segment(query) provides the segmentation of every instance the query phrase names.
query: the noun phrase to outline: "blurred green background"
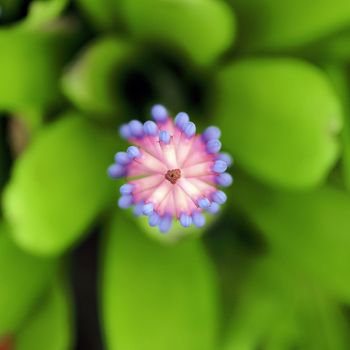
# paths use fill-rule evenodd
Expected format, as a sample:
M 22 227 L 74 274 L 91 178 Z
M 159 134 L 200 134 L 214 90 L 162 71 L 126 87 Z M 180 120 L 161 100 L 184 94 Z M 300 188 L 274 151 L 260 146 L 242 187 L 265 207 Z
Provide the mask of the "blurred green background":
M 304 350 L 350 350 L 350 0 L 106 0 L 0 0 L 0 350 L 7 350 Z M 186 110 L 201 128 L 213 124 L 222 128 L 224 149 L 235 157 L 234 184 L 221 214 L 214 217 L 205 229 L 175 230 L 163 236 L 116 206 L 117 185 L 106 176 L 106 170 L 116 151 L 126 147 L 117 134 L 120 124 L 136 117 L 145 120 L 153 103 L 163 103 L 173 113 Z

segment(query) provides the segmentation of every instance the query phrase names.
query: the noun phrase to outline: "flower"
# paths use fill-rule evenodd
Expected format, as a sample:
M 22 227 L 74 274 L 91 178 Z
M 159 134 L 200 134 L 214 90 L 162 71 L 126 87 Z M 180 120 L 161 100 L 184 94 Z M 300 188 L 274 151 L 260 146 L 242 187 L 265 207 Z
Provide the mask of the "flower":
M 216 127 L 212 126 L 207 128 L 202 135 L 196 135 L 196 125 L 189 120 L 188 114 L 180 111 L 173 120 L 164 106 L 156 105 L 150 110 L 154 121 L 147 121 L 143 124 L 136 119 L 120 127 L 120 135 L 132 144 L 125 152 L 118 152 L 115 156 L 115 163 L 109 167 L 108 172 L 113 179 L 126 177 L 128 182 L 120 187 L 121 196 L 118 202 L 120 208 L 127 208 L 134 206 L 135 215 L 147 215 L 150 226 L 158 226 L 161 232 L 166 233 L 171 227 L 173 219 L 178 219 L 183 227 L 188 227 L 192 224 L 201 228 L 205 223 L 204 211 L 214 214 L 218 212 L 221 206 L 227 199 L 226 194 L 217 187 L 226 187 L 231 185 L 233 181 L 232 176 L 225 171 L 232 163 L 231 157 L 225 153 L 219 153 L 221 146 L 220 137 L 222 132 Z

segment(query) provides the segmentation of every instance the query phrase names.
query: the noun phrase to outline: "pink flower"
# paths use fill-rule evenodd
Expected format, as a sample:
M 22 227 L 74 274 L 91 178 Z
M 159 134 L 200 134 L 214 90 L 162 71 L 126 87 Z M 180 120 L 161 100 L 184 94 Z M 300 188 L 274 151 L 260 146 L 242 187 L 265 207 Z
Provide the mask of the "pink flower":
M 231 175 L 225 172 L 227 168 L 233 161 L 227 153 L 219 153 L 221 146 L 220 138 L 221 132 L 217 127 L 208 127 L 202 135 L 197 135 L 195 125 L 184 112 L 178 113 L 173 122 L 166 109 L 160 105 L 155 105 L 151 111 L 152 116 L 155 121 L 148 121 L 143 124 L 136 120 L 122 126 L 120 130 L 121 136 L 133 144 L 124 152 L 118 152 L 115 157 L 115 163 L 109 167 L 108 172 L 112 178 L 126 177 L 128 182 L 120 187 L 121 196 L 118 203 L 121 208 L 127 208 L 133 206 L 135 215 L 148 215 L 150 226 L 158 226 L 161 232 L 167 232 L 171 227 L 173 219 L 178 219 L 183 227 L 189 227 L 192 223 L 199 228 L 205 224 L 205 218 L 201 212 L 206 211 L 215 214 L 226 200 L 226 194 L 218 189 L 218 185 L 225 187 L 230 186 L 233 182 Z

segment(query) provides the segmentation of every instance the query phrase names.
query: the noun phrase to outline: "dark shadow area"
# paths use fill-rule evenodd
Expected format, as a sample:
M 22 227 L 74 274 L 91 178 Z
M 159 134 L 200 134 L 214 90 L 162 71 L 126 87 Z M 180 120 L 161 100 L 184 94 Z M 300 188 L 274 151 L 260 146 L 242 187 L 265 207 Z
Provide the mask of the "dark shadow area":
M 73 294 L 75 309 L 75 327 L 76 341 L 75 350 L 103 350 L 104 348 L 102 340 L 101 329 L 99 321 L 98 293 L 97 289 L 98 283 L 98 260 L 99 232 L 96 231 L 75 250 L 72 257 L 72 270 L 71 275 Z

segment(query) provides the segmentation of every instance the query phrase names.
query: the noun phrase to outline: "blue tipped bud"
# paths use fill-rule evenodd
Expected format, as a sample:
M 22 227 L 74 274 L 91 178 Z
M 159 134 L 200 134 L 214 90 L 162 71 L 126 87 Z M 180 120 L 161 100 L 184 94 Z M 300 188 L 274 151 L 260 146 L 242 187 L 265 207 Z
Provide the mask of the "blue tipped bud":
M 168 113 L 167 109 L 163 106 L 159 104 L 155 105 L 154 105 L 151 110 L 151 114 L 154 120 L 158 122 L 165 122 L 168 118 Z
M 142 209 L 143 214 L 148 216 L 149 215 L 153 213 L 154 209 L 154 205 L 151 203 L 147 203 L 146 205 L 145 203 Z
M 127 153 L 129 158 L 132 159 L 137 158 L 141 156 L 141 153 L 138 147 L 134 146 L 130 146 L 129 148 L 128 146 Z
M 194 123 L 192 122 L 188 122 L 184 124 L 182 129 L 186 136 L 189 138 L 195 135 L 196 131 L 196 127 Z
M 161 220 L 160 216 L 156 213 L 154 212 L 149 216 L 148 220 L 149 224 L 151 227 L 158 226 Z
M 210 206 L 207 209 L 208 212 L 212 214 L 214 214 L 218 213 L 220 209 L 220 205 L 218 203 L 214 202 L 212 202 Z
M 136 120 L 132 120 L 131 122 L 130 120 L 129 126 L 132 136 L 138 138 L 142 137 L 144 134 L 143 129 L 143 125 L 140 121 Z
M 217 176 L 216 179 L 217 184 L 221 186 L 226 187 L 230 186 L 233 182 L 233 180 L 232 176 L 228 173 L 222 173 Z
M 115 159 L 116 163 L 120 164 L 121 165 L 128 165 L 126 164 L 130 163 L 130 159 L 127 154 L 126 152 L 117 152 L 115 156 Z
M 126 195 L 131 194 L 134 188 L 134 185 L 132 184 L 125 184 L 120 187 L 120 192 L 122 195 Z
M 218 204 L 220 204 L 220 205 L 225 203 L 227 199 L 227 198 L 226 194 L 222 191 L 218 191 L 214 192 L 212 196 L 212 200 Z
M 224 173 L 226 171 L 227 167 L 227 163 L 225 161 L 221 160 L 216 160 L 213 166 L 213 171 L 217 173 Z
M 146 121 L 143 126 L 144 132 L 146 135 L 155 136 L 158 134 L 158 128 L 155 122 L 151 121 Z
M 114 179 L 119 178 L 125 176 L 125 174 L 126 172 L 124 167 L 118 164 L 114 164 L 110 166 L 109 165 L 108 171 L 108 175 L 112 178 Z
M 129 208 L 133 203 L 133 197 L 130 195 L 123 195 L 123 196 L 119 198 L 118 203 L 119 207 L 123 209 Z
M 175 124 L 178 128 L 182 129 L 185 124 L 189 122 L 189 118 L 188 114 L 184 112 L 181 112 L 177 114 L 175 118 Z
M 204 215 L 199 212 L 196 212 L 192 214 L 192 219 L 195 226 L 199 228 L 204 226 L 206 221 Z
M 170 215 L 166 215 L 162 217 L 159 224 L 159 230 L 163 233 L 167 233 L 170 229 L 172 225 L 172 217 Z
M 192 217 L 188 215 L 185 214 L 181 214 L 180 218 L 180 222 L 183 227 L 189 227 L 192 223 Z
M 139 216 L 143 215 L 143 211 L 141 210 L 143 210 L 144 202 L 142 201 L 138 203 L 134 206 L 133 212 L 135 216 Z
M 206 198 L 204 197 L 198 200 L 198 206 L 203 209 L 205 209 L 209 207 L 210 205 L 210 201 Z
M 211 127 L 206 128 L 202 135 L 203 140 L 206 141 L 212 140 L 214 139 L 218 139 L 221 137 L 221 133 L 220 129 L 214 126 L 209 126 Z
M 166 144 L 169 144 L 170 142 L 171 137 L 169 132 L 165 130 L 162 130 L 159 135 L 159 137 L 160 141 Z
M 122 138 L 127 139 L 128 139 L 132 136 L 130 128 L 128 124 L 124 124 L 120 127 L 119 132 Z
M 219 152 L 221 148 L 221 142 L 217 139 L 211 139 L 213 140 L 209 140 L 206 145 L 207 152 L 213 154 Z
M 217 155 L 217 159 L 220 160 L 222 160 L 226 162 L 227 164 L 227 166 L 231 166 L 233 164 L 233 160 L 231 156 L 227 153 L 221 153 Z

